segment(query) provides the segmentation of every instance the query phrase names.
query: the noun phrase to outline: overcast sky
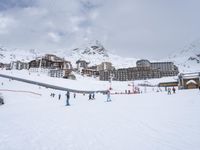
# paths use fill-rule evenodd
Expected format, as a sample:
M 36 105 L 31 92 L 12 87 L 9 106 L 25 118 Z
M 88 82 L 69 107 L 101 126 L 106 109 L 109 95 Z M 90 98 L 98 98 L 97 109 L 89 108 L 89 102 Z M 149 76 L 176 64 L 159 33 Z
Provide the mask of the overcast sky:
M 109 50 L 125 57 L 150 58 L 161 58 L 165 57 L 176 50 L 179 50 L 188 44 L 200 37 L 200 21 L 199 17 L 200 11 L 200 0 L 0 0 L 0 45 L 7 47 L 29 49 L 33 48 L 43 50 L 57 50 L 64 49 L 69 50 L 78 46 L 91 40 L 97 39 Z

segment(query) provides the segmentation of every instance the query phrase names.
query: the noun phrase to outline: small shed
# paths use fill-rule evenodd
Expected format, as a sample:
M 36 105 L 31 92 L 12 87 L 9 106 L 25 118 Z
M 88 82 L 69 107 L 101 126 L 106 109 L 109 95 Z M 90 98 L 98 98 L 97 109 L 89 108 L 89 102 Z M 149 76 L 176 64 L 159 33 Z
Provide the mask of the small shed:
M 186 82 L 187 89 L 193 89 L 198 88 L 198 86 L 197 82 L 193 80 L 190 80 Z

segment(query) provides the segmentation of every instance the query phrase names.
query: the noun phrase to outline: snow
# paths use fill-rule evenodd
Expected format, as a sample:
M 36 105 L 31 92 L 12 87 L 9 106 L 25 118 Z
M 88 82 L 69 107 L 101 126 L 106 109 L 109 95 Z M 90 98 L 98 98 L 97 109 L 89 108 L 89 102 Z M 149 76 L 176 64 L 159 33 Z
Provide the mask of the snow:
M 196 84 L 197 86 L 197 82 L 193 80 L 190 80 L 186 82 L 186 85 L 192 84 Z
M 33 81 L 41 82 L 42 83 L 46 83 L 57 86 L 62 87 L 79 90 L 83 90 L 92 91 L 96 89 L 96 91 L 101 90 L 107 90 L 108 88 L 108 83 L 98 81 L 94 80 L 90 80 L 87 78 L 81 78 L 78 80 L 73 80 L 60 78 L 56 78 L 50 77 L 45 74 L 41 73 L 40 74 L 36 73 L 33 73 L 33 72 L 29 74 L 30 73 L 26 70 L 21 71 L 17 70 L 8 71 L 6 70 L 2 70 L 0 73 L 3 74 L 7 75 L 21 78 Z M 96 86 L 96 83 L 99 83 L 98 86 Z M 87 81 L 89 80 L 90 82 Z
M 175 94 L 169 95 L 165 92 L 149 92 L 141 94 L 121 95 L 111 95 L 112 102 L 106 102 L 106 95 L 97 94 L 95 100 L 88 101 L 88 95 L 77 94 L 76 99 L 72 98 L 72 92 L 70 102 L 71 106 L 65 106 L 65 97 L 63 92 L 36 86 L 16 81 L 9 81 L 8 79 L 0 78 L 4 85 L 0 85 L 0 92 L 3 96 L 5 101 L 4 105 L 0 106 L 0 150 L 19 150 L 23 149 L 34 150 L 53 150 L 57 149 L 62 150 L 120 150 L 124 149 L 129 150 L 137 149 L 142 150 L 186 150 L 190 149 L 195 150 L 199 150 L 200 146 L 200 120 L 199 116 L 200 112 L 200 90 L 180 90 Z M 22 91 L 29 91 L 41 94 L 41 96 L 29 93 Z M 52 92 L 56 94 L 55 98 L 49 97 Z M 124 86 L 124 82 L 116 82 L 116 84 Z M 18 92 L 6 91 L 2 91 L 3 89 L 19 91 Z M 60 92 L 62 96 L 60 101 L 57 96 Z M 99 87 L 99 82 L 93 86 Z M 84 88 L 89 88 L 89 82 Z M 82 82 L 78 81 L 81 87 Z
M 177 51 L 169 57 L 170 58 L 165 60 L 169 61 L 173 61 L 178 67 L 180 72 L 199 72 L 200 70 L 200 41 L 199 39 L 195 41 L 181 49 L 181 51 L 179 52 Z M 192 61 L 191 59 L 192 57 Z
M 149 83 L 147 84 L 153 87 L 158 85 L 159 83 L 164 82 L 173 82 L 177 81 L 178 78 L 176 76 L 172 77 L 166 77 L 155 79 L 142 80 L 128 81 L 122 81 L 124 82 L 116 81 L 112 81 L 111 85 L 108 81 L 99 81 L 98 78 L 84 77 L 80 75 L 76 74 L 75 73 L 77 80 L 64 79 L 60 78 L 56 78 L 50 77 L 45 74 L 41 73 L 40 74 L 31 72 L 30 75 L 28 70 L 10 70 L 12 71 L 5 70 L 1 70 L 0 74 L 2 74 L 16 77 L 25 79 L 39 82 L 43 83 L 47 83 L 53 85 L 55 85 L 61 87 L 72 89 L 87 91 L 93 91 L 108 90 L 110 87 L 110 85 L 112 89 L 112 93 L 119 92 L 119 93 L 124 92 L 129 90 L 132 91 L 133 85 L 136 87 L 140 88 L 141 92 L 143 90 L 144 92 L 144 87 L 142 87 L 139 85 Z M 151 89 L 148 90 L 152 90 L 152 87 Z

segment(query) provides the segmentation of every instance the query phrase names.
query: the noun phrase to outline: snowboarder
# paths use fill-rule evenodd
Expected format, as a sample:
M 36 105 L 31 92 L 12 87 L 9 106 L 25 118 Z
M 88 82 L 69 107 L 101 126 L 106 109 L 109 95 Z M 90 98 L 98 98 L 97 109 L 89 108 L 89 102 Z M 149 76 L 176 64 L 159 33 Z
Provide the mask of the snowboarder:
M 172 90 L 175 95 L 176 91 L 176 90 L 173 86 Z
M 171 88 L 168 88 L 168 95 L 171 95 Z
M 110 91 L 108 91 L 107 94 L 107 102 L 110 102 L 111 100 Z
M 70 106 L 69 101 L 70 97 L 70 93 L 71 92 L 67 91 L 66 96 L 66 106 Z
M 61 94 L 59 94 L 58 97 L 59 101 L 61 98 Z

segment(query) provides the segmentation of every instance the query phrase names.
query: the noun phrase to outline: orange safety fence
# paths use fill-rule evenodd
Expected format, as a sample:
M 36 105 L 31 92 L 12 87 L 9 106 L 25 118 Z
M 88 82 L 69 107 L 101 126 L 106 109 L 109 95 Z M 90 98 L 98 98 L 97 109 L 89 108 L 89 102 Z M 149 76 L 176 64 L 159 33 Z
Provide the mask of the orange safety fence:
M 0 91 L 11 92 L 25 93 L 27 93 L 41 96 L 43 95 L 35 92 L 30 91 L 16 90 L 2 89 L 0 89 Z

